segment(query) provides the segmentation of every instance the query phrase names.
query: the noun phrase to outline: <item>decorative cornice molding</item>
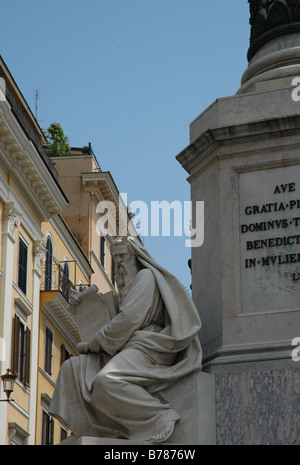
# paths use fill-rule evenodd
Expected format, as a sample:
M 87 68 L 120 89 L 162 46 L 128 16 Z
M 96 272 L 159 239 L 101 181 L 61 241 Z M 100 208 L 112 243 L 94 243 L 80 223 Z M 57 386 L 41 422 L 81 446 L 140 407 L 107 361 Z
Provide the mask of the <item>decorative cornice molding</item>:
M 24 445 L 28 443 L 28 439 L 30 434 L 19 425 L 15 422 L 9 422 L 8 424 L 8 428 L 9 444 L 11 444 L 13 443 L 13 439 L 15 435 L 19 436 L 22 440 L 22 444 Z
M 299 134 L 300 126 L 300 116 L 288 116 L 281 118 L 274 118 L 257 122 L 249 123 L 245 123 L 238 125 L 209 129 L 185 149 L 176 156 L 176 158 L 185 170 L 190 174 L 195 167 L 207 160 L 210 156 L 216 158 L 216 156 L 220 158 L 223 156 L 216 152 L 217 148 L 224 144 L 238 144 L 247 141 L 250 137 L 252 141 L 257 140 L 261 140 L 273 138 L 287 137 Z
M 14 300 L 15 304 L 20 310 L 24 315 L 26 319 L 28 317 L 32 314 L 32 309 L 27 306 L 23 301 L 21 298 L 15 298 Z
M 39 214 L 41 219 L 45 221 L 62 210 L 67 203 L 67 201 L 59 186 L 51 176 L 33 143 L 29 140 L 11 111 L 10 104 L 6 101 L 0 101 L 0 159 L 5 167 L 14 178 L 19 185 L 21 190 L 25 192 L 28 197 L 30 202 Z
M 125 204 L 115 184 L 110 172 L 98 172 L 82 173 L 82 182 L 85 190 L 90 193 L 96 207 L 100 201 L 108 201 L 114 203 L 116 210 L 116 224 L 117 230 L 120 234 L 125 230 L 129 229 L 128 233 L 135 236 L 138 235 L 128 214 L 128 208 Z
M 79 330 L 77 324 L 68 310 L 68 304 L 60 293 L 56 294 L 55 298 L 45 303 L 42 310 L 58 329 L 66 338 L 69 344 L 76 350 L 77 344 L 80 340 Z
M 244 364 L 254 362 L 278 360 L 288 360 L 292 361 L 291 355 L 293 349 L 290 341 L 269 342 L 271 343 L 261 344 L 254 343 L 247 345 L 239 345 L 222 347 L 215 352 L 203 359 L 203 369 L 219 365 L 226 365 L 242 363 Z
M 32 303 L 24 293 L 23 295 L 23 293 L 15 282 L 13 280 L 12 284 L 13 288 L 20 297 L 24 302 L 25 304 L 32 313 L 33 311 L 33 305 Z

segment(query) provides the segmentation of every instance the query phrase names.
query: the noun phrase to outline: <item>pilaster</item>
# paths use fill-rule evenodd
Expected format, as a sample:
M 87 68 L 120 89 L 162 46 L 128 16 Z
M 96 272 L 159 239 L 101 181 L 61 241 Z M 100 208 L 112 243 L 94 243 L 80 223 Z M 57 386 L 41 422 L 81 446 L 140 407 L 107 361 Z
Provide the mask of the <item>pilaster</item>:
M 41 266 L 46 258 L 46 254 L 44 249 L 42 246 L 42 241 L 36 240 L 33 247 L 33 298 L 32 303 L 33 307 L 32 316 L 32 325 L 31 329 L 34 336 L 31 339 L 30 382 L 29 427 L 29 433 L 28 442 L 31 446 L 35 444 L 36 409 L 37 393 L 37 383 L 38 361 L 38 343 L 39 319 L 40 293 Z
M 21 220 L 21 215 L 13 202 L 9 202 L 4 205 L 3 215 L 2 242 L 2 259 L 1 268 L 3 272 L 0 283 L 0 335 L 3 339 L 6 349 L 9 350 L 11 343 L 12 300 L 13 271 L 14 259 L 15 231 L 20 226 Z M 0 405 L 0 415 L 1 419 L 0 426 L 0 444 L 5 444 L 7 432 L 7 403 L 3 401 Z M 3 374 L 10 365 L 9 354 L 5 354 L 2 361 L 0 359 L 0 374 Z M 0 392 L 0 397 L 3 398 L 2 389 Z

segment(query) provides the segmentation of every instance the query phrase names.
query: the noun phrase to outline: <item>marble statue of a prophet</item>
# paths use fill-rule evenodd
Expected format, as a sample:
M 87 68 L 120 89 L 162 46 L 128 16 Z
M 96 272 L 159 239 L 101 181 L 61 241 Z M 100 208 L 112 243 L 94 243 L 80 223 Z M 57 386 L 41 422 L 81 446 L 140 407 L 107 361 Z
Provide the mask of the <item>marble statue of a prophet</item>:
M 80 321 L 82 342 L 78 346 L 79 355 L 64 362 L 60 370 L 50 408 L 50 414 L 68 426 L 75 436 L 82 436 L 114 438 L 160 443 L 166 441 L 172 434 L 180 417 L 172 408 L 163 394 L 163 390 L 172 383 L 194 371 L 201 369 L 202 353 L 198 335 L 201 325 L 198 313 L 191 299 L 184 288 L 175 277 L 159 265 L 150 255 L 136 237 L 116 238 L 110 249 L 116 264 L 116 280 L 119 292 L 116 300 L 112 294 L 99 296 L 95 287 L 84 294 L 74 293 L 71 304 Z M 85 305 L 86 299 L 95 300 L 102 315 L 87 322 L 89 311 Z

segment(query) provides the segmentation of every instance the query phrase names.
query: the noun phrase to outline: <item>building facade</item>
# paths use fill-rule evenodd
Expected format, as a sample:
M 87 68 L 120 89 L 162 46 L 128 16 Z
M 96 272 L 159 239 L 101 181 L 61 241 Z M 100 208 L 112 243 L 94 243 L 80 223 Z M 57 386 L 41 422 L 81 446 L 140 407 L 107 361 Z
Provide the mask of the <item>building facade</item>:
M 78 328 L 68 307 L 69 296 L 73 289 L 80 291 L 93 284 L 97 285 L 100 292 L 116 291 L 114 277 L 114 267 L 110 253 L 110 239 L 100 235 L 97 225 L 102 214 L 97 208 L 100 201 L 113 202 L 119 217 L 128 222 L 127 208 L 119 200 L 119 193 L 110 173 L 102 172 L 92 150 L 72 149 L 69 156 L 52 159 L 46 151 L 44 135 L 4 61 L 0 59 L 0 297 L 0 375 L 5 374 L 8 368 L 17 376 L 11 402 L 7 402 L 1 385 L 0 398 L 0 444 L 56 444 L 69 434 L 66 427 L 50 417 L 48 410 L 59 369 L 64 360 L 77 353 L 76 349 L 79 338 Z
M 0 365 L 2 375 L 9 368 L 16 371 L 17 377 L 14 394 L 15 401 L 10 403 L 1 402 L 0 443 L 5 444 L 11 441 L 33 443 L 35 435 L 37 388 L 37 368 L 41 266 L 43 258 L 43 237 L 42 224 L 62 210 L 66 204 L 67 200 L 58 183 L 58 176 L 43 147 L 44 142 L 43 135 L 28 106 L 3 60 L 0 58 L 1 87 L 0 120 L 0 196 L 1 238 L 0 319 L 1 356 Z

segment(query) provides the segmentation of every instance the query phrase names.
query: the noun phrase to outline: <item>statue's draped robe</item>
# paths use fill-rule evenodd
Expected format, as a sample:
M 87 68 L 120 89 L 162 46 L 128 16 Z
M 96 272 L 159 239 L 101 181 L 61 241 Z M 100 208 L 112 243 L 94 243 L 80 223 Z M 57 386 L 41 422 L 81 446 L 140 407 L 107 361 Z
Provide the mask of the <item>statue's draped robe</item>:
M 158 265 L 134 238 L 132 244 L 140 261 L 145 268 L 138 272 L 120 304 L 119 312 L 108 325 L 98 330 L 97 337 L 103 352 L 99 354 L 89 354 L 73 357 L 63 364 L 59 373 L 49 413 L 64 423 L 78 436 L 111 437 L 125 438 L 137 440 L 147 440 L 170 420 L 178 421 L 181 417 L 169 406 L 161 391 L 175 380 L 193 371 L 201 368 L 201 349 L 197 335 L 201 326 L 198 314 L 191 300 L 182 286 L 172 275 Z

